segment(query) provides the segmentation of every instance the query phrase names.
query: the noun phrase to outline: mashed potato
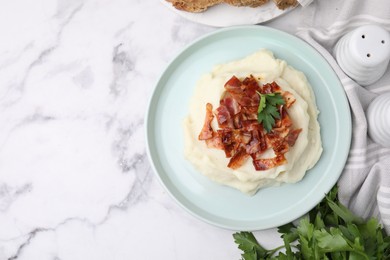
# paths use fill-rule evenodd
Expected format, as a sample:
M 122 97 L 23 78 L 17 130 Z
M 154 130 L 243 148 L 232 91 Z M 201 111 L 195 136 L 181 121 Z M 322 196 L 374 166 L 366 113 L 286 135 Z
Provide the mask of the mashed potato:
M 287 65 L 285 61 L 274 58 L 272 52 L 265 50 L 261 50 L 243 59 L 216 66 L 210 73 L 201 77 L 197 84 L 189 105 L 189 113 L 183 123 L 185 142 L 185 156 L 202 174 L 219 183 L 233 187 L 245 193 L 252 195 L 259 189 L 266 186 L 275 186 L 284 183 L 294 183 L 300 181 L 304 176 L 307 170 L 313 167 L 320 158 L 322 151 L 322 147 L 319 124 L 317 120 L 318 112 L 313 91 L 304 74 Z M 285 155 L 288 163 L 265 171 L 256 171 L 250 158 L 239 168 L 235 170 L 227 167 L 229 161 L 223 150 L 208 148 L 205 142 L 197 139 L 204 123 L 206 103 L 211 103 L 214 109 L 218 107 L 221 96 L 225 92 L 224 85 L 233 75 L 239 78 L 245 78 L 251 74 L 263 84 L 275 81 L 284 91 L 290 91 L 297 100 L 288 110 L 289 115 L 293 122 L 293 128 L 303 128 L 295 144 Z M 275 156 L 271 148 L 263 154 L 265 159 Z M 213 130 L 219 129 L 215 117 L 212 123 Z

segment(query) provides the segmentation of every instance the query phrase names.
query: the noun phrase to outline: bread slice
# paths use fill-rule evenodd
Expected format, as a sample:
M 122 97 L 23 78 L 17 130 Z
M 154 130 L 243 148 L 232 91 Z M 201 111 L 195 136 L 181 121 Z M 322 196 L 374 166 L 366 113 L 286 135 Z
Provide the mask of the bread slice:
M 262 5 L 268 2 L 270 0 L 224 0 L 225 3 L 235 6 L 242 6 L 257 7 Z
M 205 11 L 208 8 L 212 6 L 223 2 L 223 0 L 165 0 L 171 3 L 177 9 L 189 12 L 195 12 L 193 13 L 201 12 Z
M 297 5 L 297 0 L 273 0 L 273 1 L 276 5 L 278 8 L 283 10 L 289 7 Z
M 196 13 L 205 11 L 209 7 L 222 3 L 226 3 L 231 5 L 241 7 L 239 6 L 257 7 L 263 5 L 270 0 L 165 0 L 171 3 L 177 9 L 189 12 L 193 12 Z M 297 4 L 297 0 L 272 0 L 278 8 L 283 10 L 291 6 L 295 6 Z

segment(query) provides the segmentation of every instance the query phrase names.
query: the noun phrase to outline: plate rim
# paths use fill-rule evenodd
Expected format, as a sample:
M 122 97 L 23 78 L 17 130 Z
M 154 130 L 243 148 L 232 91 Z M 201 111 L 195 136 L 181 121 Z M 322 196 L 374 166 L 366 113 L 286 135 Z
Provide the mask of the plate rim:
M 347 117 L 348 124 L 345 131 L 348 134 L 347 139 L 347 143 L 345 147 L 343 147 L 346 151 L 342 159 L 341 158 L 342 163 L 340 167 L 339 172 L 328 184 L 325 189 L 327 193 L 338 181 L 346 164 L 350 149 L 352 140 L 352 117 L 348 99 L 340 79 L 328 60 L 317 50 L 307 42 L 296 36 L 274 28 L 260 25 L 243 25 L 217 29 L 212 32 L 199 37 L 182 48 L 167 64 L 168 64 L 163 70 L 154 85 L 154 88 L 149 98 L 147 105 L 145 126 L 146 146 L 146 152 L 153 171 L 160 183 L 175 202 L 182 208 L 196 218 L 215 226 L 230 230 L 237 230 L 248 231 L 263 230 L 279 226 L 279 224 L 270 226 L 262 227 L 243 225 L 234 225 L 236 226 L 222 224 L 211 220 L 198 213 L 191 210 L 179 200 L 165 184 L 156 166 L 156 162 L 152 159 L 151 144 L 149 139 L 149 135 L 153 135 L 152 130 L 149 126 L 152 124 L 151 109 L 154 105 L 153 103 L 161 87 L 159 87 L 160 83 L 164 78 L 169 70 L 174 66 L 174 62 L 195 45 L 200 43 L 208 38 L 219 34 L 223 34 L 230 31 L 241 30 L 247 30 L 249 29 L 271 31 L 279 34 L 285 37 L 291 37 L 307 47 L 312 51 L 316 52 L 327 65 L 330 73 L 334 75 L 338 82 L 337 88 L 341 88 L 344 95 L 341 97 L 346 105 L 347 111 L 344 112 Z M 325 192 L 318 201 L 312 203 L 309 210 L 295 215 L 299 215 L 293 219 L 295 220 L 306 214 L 325 197 Z M 197 207 L 196 203 L 192 203 Z M 289 220 L 287 223 L 294 220 Z M 208 212 L 202 209 L 200 209 L 203 211 Z

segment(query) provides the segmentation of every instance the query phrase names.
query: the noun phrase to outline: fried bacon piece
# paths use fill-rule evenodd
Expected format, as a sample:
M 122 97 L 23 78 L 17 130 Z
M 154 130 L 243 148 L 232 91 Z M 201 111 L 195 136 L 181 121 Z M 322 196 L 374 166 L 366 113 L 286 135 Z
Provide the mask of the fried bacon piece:
M 233 76 L 229 81 L 225 83 L 225 88 L 228 93 L 237 101 L 239 105 L 244 106 L 258 106 L 259 104 L 260 97 L 259 96 L 256 92 L 259 88 L 259 86 L 256 80 L 253 76 L 246 78 L 242 83 L 237 77 Z
M 269 83 L 262 85 L 264 86 L 260 89 L 260 93 L 264 94 L 268 94 L 277 92 L 281 92 L 281 88 L 280 87 L 276 82 L 271 82 L 273 83 Z
M 216 116 L 218 124 L 220 128 L 233 128 L 233 119 L 227 107 L 223 105 L 222 105 L 216 109 Z
M 283 164 L 287 163 L 287 161 L 284 156 L 284 154 L 278 154 L 273 158 L 261 159 L 253 160 L 253 164 L 256 170 L 258 171 L 262 171 L 270 169 Z
M 221 138 L 216 132 L 213 132 L 213 137 L 209 139 L 205 140 L 206 144 L 208 148 L 213 148 L 223 150 L 224 148 Z
M 211 126 L 211 123 L 214 118 L 213 111 L 212 113 L 213 106 L 209 103 L 207 103 L 206 106 L 206 112 L 205 121 L 202 129 L 201 132 L 198 137 L 199 140 L 205 140 L 209 139 L 213 137 L 213 130 Z
M 213 112 L 213 108 L 211 104 L 206 104 L 206 114 L 204 124 L 198 139 L 204 140 L 209 148 L 221 149 L 230 160 L 227 166 L 232 169 L 237 169 L 243 165 L 250 156 L 252 158 L 255 169 L 259 171 L 267 170 L 281 165 L 287 162 L 284 154 L 288 152 L 290 147 L 294 145 L 302 129 L 301 128 L 292 130 L 292 122 L 287 110 L 293 105 L 296 100 L 292 93 L 282 90 L 279 85 L 275 82 L 270 83 L 260 86 L 255 78 L 251 75 L 242 81 L 234 76 L 225 83 L 225 87 L 226 91 L 220 100 L 220 106 Z M 285 104 L 278 107 L 280 117 L 276 121 L 271 132 L 267 133 L 257 119 L 257 113 L 260 100 L 260 96 L 257 92 L 264 94 L 279 92 L 285 100 Z M 269 149 L 273 149 L 276 157 L 270 158 L 262 158 L 264 152 Z M 214 118 L 214 113 L 220 129 L 213 130 L 211 124 Z
M 285 137 L 287 138 L 285 138 L 287 142 L 290 147 L 294 146 L 297 139 L 302 130 L 303 129 L 299 128 L 289 132 L 289 134 Z
M 237 169 L 243 165 L 249 156 L 249 154 L 247 154 L 244 148 L 239 148 L 241 149 L 237 151 L 230 160 L 228 164 L 228 167 L 233 169 Z

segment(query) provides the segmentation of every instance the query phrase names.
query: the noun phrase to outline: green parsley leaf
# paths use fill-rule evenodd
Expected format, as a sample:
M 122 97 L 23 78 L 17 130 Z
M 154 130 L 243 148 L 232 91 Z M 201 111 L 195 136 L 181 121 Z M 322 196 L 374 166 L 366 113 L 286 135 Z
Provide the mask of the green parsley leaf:
M 324 251 L 328 252 L 349 251 L 353 250 L 347 241 L 341 234 L 341 233 L 338 229 L 332 228 L 330 228 L 334 230 L 328 232 L 326 229 L 316 230 L 314 233 L 315 238 L 318 242 L 318 246 Z
M 363 223 L 363 219 L 354 215 L 351 211 L 341 204 L 339 203 L 335 203 L 335 202 L 328 199 L 328 204 L 329 206 L 334 212 L 336 214 L 343 220 L 347 223 L 354 222 L 352 223 L 361 224 Z
M 257 113 L 260 114 L 266 106 L 266 96 L 262 95 L 260 92 L 256 91 L 260 97 L 259 105 Z
M 259 94 L 260 98 L 258 110 L 258 122 L 263 124 L 264 127 L 267 132 L 270 132 L 275 123 L 275 119 L 279 119 L 280 117 L 278 106 L 281 105 L 285 104 L 285 102 L 281 94 L 280 93 L 276 93 L 262 94 L 260 92 L 256 92 Z
M 276 92 L 277 93 L 267 94 L 267 102 L 273 106 L 282 105 L 286 104 L 285 103 L 285 100 L 283 98 L 280 93 Z
M 234 240 L 235 238 L 235 243 L 238 244 L 239 249 L 241 249 L 244 253 L 241 255 L 244 260 L 261 259 L 261 257 L 265 257 L 267 254 L 267 250 L 262 247 L 257 241 L 253 234 L 250 232 L 238 232 L 234 234 L 233 233 Z

